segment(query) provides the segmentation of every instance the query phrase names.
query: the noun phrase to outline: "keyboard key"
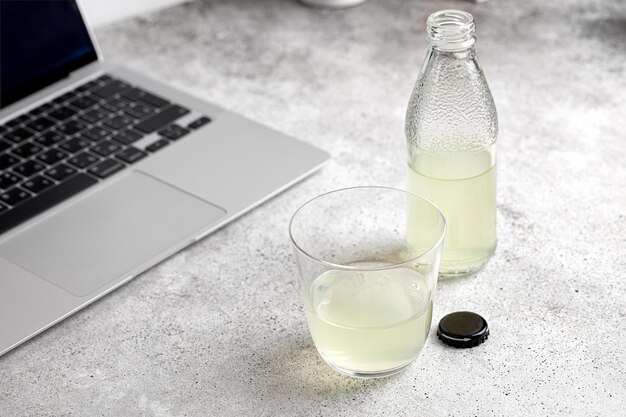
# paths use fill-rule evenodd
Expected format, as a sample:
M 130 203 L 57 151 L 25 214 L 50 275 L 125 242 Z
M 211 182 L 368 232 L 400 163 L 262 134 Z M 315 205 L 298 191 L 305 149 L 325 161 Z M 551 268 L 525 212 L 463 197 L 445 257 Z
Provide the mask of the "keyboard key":
M 5 205 L 1 204 L 0 205 L 0 214 L 8 210 L 8 209 Z
M 98 182 L 95 178 L 85 174 L 79 174 L 64 182 L 48 189 L 44 191 L 40 194 L 26 201 L 24 201 L 19 210 L 10 210 L 6 211 L 0 215 L 0 233 L 1 233 L 38 214 L 80 192 Z
M 72 91 L 69 91 L 59 97 L 59 99 L 62 99 L 62 101 L 68 101 L 73 98 L 77 96 L 77 94 L 76 93 Z
M 161 139 L 154 142 L 145 148 L 147 150 L 151 152 L 154 152 L 161 149 L 166 146 L 171 142 L 165 139 Z
M 147 155 L 147 153 L 141 150 L 131 146 L 125 149 L 121 152 L 116 155 L 116 157 L 128 163 L 133 163 L 141 159 Z
M 170 126 L 169 126 L 159 131 L 159 134 L 172 140 L 176 140 L 190 132 L 189 130 L 181 127 L 181 126 L 175 124 Z
M 111 159 L 107 159 L 95 165 L 88 170 L 88 172 L 101 178 L 105 178 L 119 171 L 126 166 L 120 162 Z
M 95 108 L 86 112 L 80 116 L 81 118 L 82 119 L 89 123 L 95 123 L 104 119 L 108 116 L 108 114 L 104 112 L 99 108 Z
M 80 86 L 74 90 L 74 91 L 78 93 L 87 92 L 85 91 L 89 90 L 89 86 L 87 84 L 83 84 L 85 85 Z
M 122 110 L 123 110 L 129 107 L 131 103 L 125 100 L 117 98 L 111 98 L 101 105 L 103 107 L 110 111 L 115 112 Z
M 138 124 L 135 128 L 146 133 L 150 133 L 155 131 L 159 129 L 169 123 L 181 117 L 190 111 L 180 106 L 174 105 Z
M 52 146 L 66 139 L 66 135 L 63 135 L 57 132 L 50 131 L 34 139 L 37 142 L 46 147 Z
M 53 185 L 54 183 L 53 181 L 40 175 L 29 180 L 23 183 L 22 186 L 33 193 L 38 193 L 43 190 Z
M 63 121 L 73 116 L 77 113 L 77 111 L 69 107 L 65 106 L 66 107 L 61 107 L 56 109 L 49 112 L 49 116 L 59 121 Z
M 19 159 L 12 155 L 8 154 L 4 154 L 0 155 L 0 170 L 4 170 L 9 168 L 15 164 L 19 162 Z
M 12 153 L 25 159 L 30 157 L 38 153 L 44 149 L 34 144 L 29 142 L 17 147 L 12 150 Z
M 105 83 L 111 81 L 113 78 L 109 75 L 105 74 L 99 77 L 95 80 L 96 82 Z
M 149 107 L 139 102 L 134 102 L 129 104 L 129 106 L 124 109 L 125 114 L 129 115 L 135 119 L 141 119 L 153 113 L 154 111 L 152 107 Z
M 189 124 L 188 127 L 191 129 L 196 129 L 207 124 L 211 122 L 211 121 L 210 117 L 202 116 Z
M 46 172 L 45 174 L 58 181 L 61 181 L 74 174 L 78 171 L 74 168 L 64 164 L 59 164 Z
M 53 165 L 65 158 L 67 155 L 66 153 L 57 149 L 51 149 L 37 156 L 37 159 L 49 165 Z
M 84 129 L 88 127 L 86 124 L 80 121 L 76 120 L 70 120 L 61 125 L 56 129 L 59 131 L 66 134 L 67 135 L 72 135 L 79 132 Z
M 86 168 L 90 166 L 99 160 L 97 157 L 85 151 L 69 159 L 68 162 L 78 168 Z
M 127 145 L 128 145 L 140 139 L 143 135 L 140 134 L 136 132 L 129 130 L 118 133 L 117 135 L 113 136 L 113 139 L 122 144 Z
M 21 179 L 20 177 L 11 172 L 4 172 L 0 174 L 0 189 L 7 189 L 14 185 L 18 183 Z
M 76 96 L 76 94 L 72 92 L 68 92 L 60 96 L 53 100 L 52 99 L 52 103 L 56 104 L 60 104 L 64 103 L 69 100 Z
M 69 104 L 72 106 L 82 110 L 85 110 L 97 104 L 99 102 L 98 101 L 90 96 L 83 96 L 71 101 Z
M 9 143 L 5 141 L 0 140 L 0 153 L 12 147 L 12 144 Z
M 17 173 L 25 177 L 29 177 L 34 174 L 44 169 L 44 165 L 34 160 L 30 160 L 19 165 L 13 169 Z
M 27 121 L 30 117 L 29 115 L 25 114 L 24 114 L 5 123 L 6 126 L 10 128 L 14 128 L 22 124 Z
M 124 82 L 120 81 L 114 81 L 105 85 L 105 86 L 95 90 L 92 92 L 96 95 L 103 98 L 107 98 L 130 88 L 130 86 Z
M 71 153 L 75 153 L 89 146 L 90 142 L 85 139 L 79 137 L 75 137 L 62 144 L 61 147 Z
M 33 116 L 39 115 L 46 112 L 54 107 L 53 105 L 49 103 L 44 103 L 46 104 L 43 104 L 30 111 L 29 114 L 31 114 Z
M 9 128 L 3 125 L 0 125 L 0 135 L 5 134 L 7 131 L 8 133 Z
M 16 187 L 10 190 L 0 193 L 0 200 L 6 204 L 13 206 L 25 200 L 30 197 L 30 193 L 29 193 L 18 187 Z
M 107 156 L 114 152 L 119 151 L 122 147 L 121 145 L 115 142 L 108 140 L 110 141 L 104 141 L 98 144 L 91 148 L 92 151 L 102 156 Z
M 98 141 L 110 135 L 111 133 L 110 131 L 102 127 L 96 127 L 91 129 L 84 132 L 84 136 L 93 141 Z
M 128 119 L 122 116 L 116 116 L 107 121 L 103 123 L 115 130 L 119 130 L 125 127 L 131 123 L 131 120 Z
M 95 80 L 93 80 L 85 84 L 84 83 L 84 87 L 87 89 L 85 90 L 92 90 L 99 87 L 102 84 Z
M 156 107 L 162 107 L 168 104 L 169 101 L 138 88 L 134 88 L 124 93 L 122 95 L 130 100 L 135 101 L 140 100 L 144 102 L 152 105 Z
M 23 128 L 18 128 L 9 132 L 4 135 L 4 139 L 8 140 L 15 143 L 20 143 L 35 135 L 32 131 L 27 130 Z
M 29 122 L 26 126 L 30 129 L 37 132 L 41 132 L 55 125 L 57 123 L 56 122 L 50 119 L 45 117 L 41 117 L 41 118 L 36 119 Z

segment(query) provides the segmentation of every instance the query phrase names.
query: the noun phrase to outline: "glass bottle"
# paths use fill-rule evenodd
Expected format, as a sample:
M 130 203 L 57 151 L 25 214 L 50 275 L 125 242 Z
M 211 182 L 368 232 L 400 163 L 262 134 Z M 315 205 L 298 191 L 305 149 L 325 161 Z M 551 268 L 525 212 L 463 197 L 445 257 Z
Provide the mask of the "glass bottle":
M 427 26 L 429 49 L 411 96 L 406 115 L 405 130 L 408 148 L 408 190 L 427 198 L 436 204 L 444 214 L 448 227 L 441 260 L 440 275 L 446 276 L 465 275 L 481 269 L 494 253 L 496 245 L 496 160 L 495 149 L 498 130 L 497 114 L 492 96 L 475 54 L 475 23 L 471 14 L 457 10 L 444 10 L 433 13 L 428 19 Z M 417 246 L 421 237 L 408 235 Z M 409 218 L 421 215 L 409 208 Z

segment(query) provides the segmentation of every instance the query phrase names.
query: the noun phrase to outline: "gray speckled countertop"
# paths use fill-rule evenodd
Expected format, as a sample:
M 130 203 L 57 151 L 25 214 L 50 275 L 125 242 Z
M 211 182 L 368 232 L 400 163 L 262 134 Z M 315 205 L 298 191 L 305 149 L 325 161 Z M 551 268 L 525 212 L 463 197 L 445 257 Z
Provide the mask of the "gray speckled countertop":
M 626 416 L 626 111 L 626 7 L 621 0 L 591 1 L 496 0 L 478 5 L 462 1 L 370 0 L 361 7 L 333 12 L 306 8 L 291 0 L 198 1 L 96 30 L 104 55 L 330 151 L 334 158 L 321 172 L 137 278 L 115 292 L 0 358 L 0 415 L 311 416 Z M 424 24 L 429 13 L 442 8 L 462 8 L 474 14 L 478 25 L 478 53 L 498 107 L 501 128 L 499 154 L 498 217 L 499 244 L 495 257 L 479 275 L 440 282 L 432 326 L 447 312 L 462 309 L 477 310 L 489 320 L 493 334 L 485 345 L 469 350 L 454 350 L 440 344 L 432 334 L 418 360 L 399 376 L 373 381 L 354 380 L 331 371 L 317 355 L 310 339 L 298 293 L 296 271 L 286 231 L 290 214 L 305 200 L 329 189 L 361 184 L 404 185 L 405 153 L 403 126 L 405 106 L 426 50 Z

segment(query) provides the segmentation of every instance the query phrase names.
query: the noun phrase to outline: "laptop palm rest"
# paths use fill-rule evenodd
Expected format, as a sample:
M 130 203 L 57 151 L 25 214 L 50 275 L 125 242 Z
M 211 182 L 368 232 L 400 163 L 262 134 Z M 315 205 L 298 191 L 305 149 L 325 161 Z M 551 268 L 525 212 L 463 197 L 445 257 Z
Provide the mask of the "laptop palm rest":
M 126 278 L 131 274 L 170 255 L 173 247 L 181 248 L 192 241 L 199 230 L 205 230 L 226 214 L 223 209 L 142 173 L 131 171 L 114 183 L 56 213 L 0 244 L 0 256 L 79 297 L 86 296 L 112 281 Z

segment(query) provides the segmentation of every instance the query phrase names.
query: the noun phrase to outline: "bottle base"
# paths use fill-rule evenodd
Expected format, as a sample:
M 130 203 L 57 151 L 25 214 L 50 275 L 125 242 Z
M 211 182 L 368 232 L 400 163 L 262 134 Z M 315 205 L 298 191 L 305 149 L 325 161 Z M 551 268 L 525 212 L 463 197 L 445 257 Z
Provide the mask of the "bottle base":
M 442 259 L 439 271 L 439 277 L 444 278 L 452 278 L 465 276 L 480 272 L 493 256 L 495 252 L 495 246 L 486 256 L 481 256 L 480 258 L 460 261 L 447 262 Z

